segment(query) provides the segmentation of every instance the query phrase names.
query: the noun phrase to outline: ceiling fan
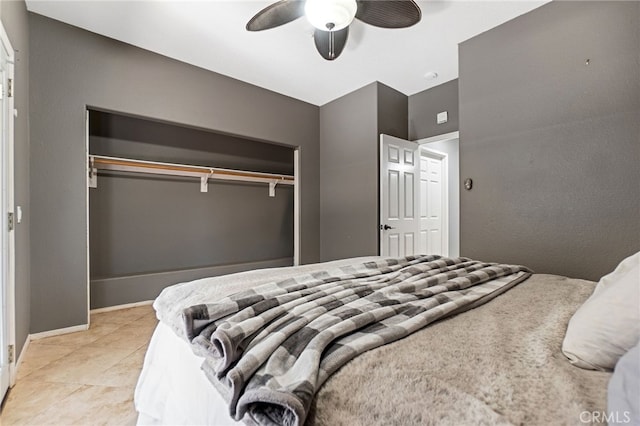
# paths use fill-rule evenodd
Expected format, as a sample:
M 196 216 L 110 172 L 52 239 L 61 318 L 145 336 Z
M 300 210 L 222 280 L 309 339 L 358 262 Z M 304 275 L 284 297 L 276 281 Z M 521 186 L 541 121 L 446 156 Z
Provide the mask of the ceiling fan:
M 383 28 L 406 28 L 419 22 L 421 18 L 421 11 L 418 5 L 412 0 L 281 0 L 268 6 L 256 14 L 246 25 L 247 31 L 259 31 L 274 28 L 297 19 L 305 15 L 311 24 L 315 27 L 314 38 L 315 45 L 321 56 L 328 60 L 334 60 L 340 55 L 346 43 L 350 24 L 356 18 L 371 25 Z

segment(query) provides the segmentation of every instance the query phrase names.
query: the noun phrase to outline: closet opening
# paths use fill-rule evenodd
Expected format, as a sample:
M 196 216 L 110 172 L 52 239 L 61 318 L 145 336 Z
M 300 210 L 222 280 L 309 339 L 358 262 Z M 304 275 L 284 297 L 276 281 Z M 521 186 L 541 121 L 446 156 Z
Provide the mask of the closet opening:
M 294 265 L 298 262 L 297 199 L 298 190 L 297 148 L 182 125 L 95 109 L 87 109 L 87 146 L 89 309 L 107 309 L 114 306 L 142 303 L 153 299 L 167 286 L 185 281 L 253 269 Z

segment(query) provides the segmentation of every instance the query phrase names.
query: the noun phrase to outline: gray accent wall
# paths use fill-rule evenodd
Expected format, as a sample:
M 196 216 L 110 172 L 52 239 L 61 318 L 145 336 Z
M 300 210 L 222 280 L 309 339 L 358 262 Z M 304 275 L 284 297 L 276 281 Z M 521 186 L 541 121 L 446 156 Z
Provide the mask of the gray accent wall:
M 373 83 L 320 107 L 320 151 L 321 179 L 320 208 L 321 228 L 320 239 L 321 260 L 325 261 L 354 256 L 377 254 L 376 212 L 377 186 L 376 150 L 377 132 L 377 83 Z
M 189 269 L 132 275 L 117 277 L 91 279 L 91 309 L 153 299 L 149 294 L 159 294 L 164 288 L 176 283 L 190 281 L 207 277 L 211 277 L 245 271 L 268 268 L 292 266 L 292 258 L 282 258 L 262 261 L 248 262 Z
M 319 120 L 318 107 L 110 39 L 31 13 L 30 23 L 31 191 L 31 333 L 87 323 L 87 228 L 85 112 L 88 107 L 167 122 L 300 148 L 301 170 L 301 261 L 305 263 L 319 261 Z
M 459 87 L 458 78 L 415 94 L 408 97 L 408 128 L 409 140 L 413 141 L 447 133 L 454 132 L 459 130 L 459 107 L 458 102 L 459 92 L 458 85 Z M 437 114 L 446 110 L 448 114 L 448 122 L 441 124 L 437 124 Z
M 375 82 L 322 106 L 320 110 L 320 123 L 321 207 L 321 260 L 326 261 L 341 258 L 378 254 L 379 198 L 379 134 L 384 133 L 407 139 L 407 105 L 406 96 L 380 83 Z
M 30 304 L 30 233 L 31 211 L 29 191 L 29 173 L 30 167 L 29 156 L 29 32 L 28 13 L 24 1 L 1 1 L 0 6 L 0 16 L 15 53 L 14 76 L 14 107 L 18 110 L 18 115 L 14 121 L 14 151 L 15 205 L 22 207 L 23 215 L 22 222 L 15 227 L 15 259 L 16 263 L 15 280 L 15 313 L 16 353 L 20 354 L 29 334 L 31 309 Z
M 377 124 L 378 130 L 378 135 L 385 134 L 403 139 L 408 139 L 407 125 L 408 113 L 408 107 L 407 96 L 388 86 L 381 83 L 377 83 L 378 92 L 377 107 L 377 112 L 378 120 Z M 378 137 L 376 146 L 378 150 L 377 167 L 379 167 L 379 139 Z
M 461 253 L 466 256 L 494 261 L 526 264 L 539 273 L 550 273 L 594 280 L 609 272 L 625 257 L 640 250 L 640 2 L 596 2 L 552 2 L 462 43 L 459 50 L 460 144 L 461 177 L 474 179 L 474 190 L 461 193 Z

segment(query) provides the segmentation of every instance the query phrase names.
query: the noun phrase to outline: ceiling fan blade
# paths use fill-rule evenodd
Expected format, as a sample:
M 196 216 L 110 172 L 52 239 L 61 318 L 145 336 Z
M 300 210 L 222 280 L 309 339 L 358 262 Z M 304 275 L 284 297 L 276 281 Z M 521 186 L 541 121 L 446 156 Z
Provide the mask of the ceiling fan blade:
M 304 1 L 300 0 L 282 0 L 270 5 L 259 12 L 247 23 L 246 28 L 249 31 L 259 31 L 274 28 L 292 21 L 304 15 Z
M 324 31 L 316 29 L 314 33 L 314 42 L 319 53 L 327 60 L 334 60 L 341 54 L 347 41 L 349 26 L 337 31 Z
M 402 28 L 409 27 L 417 23 L 421 20 L 421 11 L 418 5 L 412 0 L 358 0 L 358 8 L 355 16 L 362 21 L 371 25 L 384 28 Z

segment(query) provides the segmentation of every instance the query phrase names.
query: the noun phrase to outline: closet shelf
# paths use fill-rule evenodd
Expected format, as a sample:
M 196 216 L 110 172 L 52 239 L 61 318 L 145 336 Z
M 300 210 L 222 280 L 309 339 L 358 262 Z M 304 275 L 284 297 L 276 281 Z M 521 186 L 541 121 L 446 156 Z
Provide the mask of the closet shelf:
M 265 183 L 269 185 L 269 196 L 275 196 L 275 188 L 277 184 L 290 185 L 296 184 L 294 176 L 247 171 L 210 167 L 158 162 L 96 155 L 89 155 L 88 162 L 89 188 L 97 188 L 97 176 L 98 170 L 105 170 L 164 175 L 201 178 L 201 192 L 208 192 L 208 179 L 227 180 L 260 183 Z

